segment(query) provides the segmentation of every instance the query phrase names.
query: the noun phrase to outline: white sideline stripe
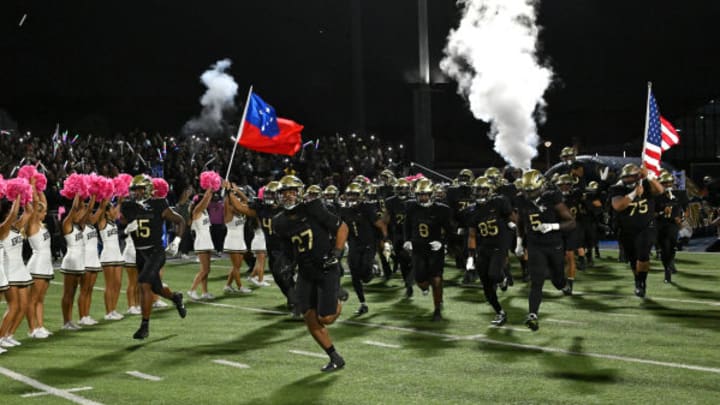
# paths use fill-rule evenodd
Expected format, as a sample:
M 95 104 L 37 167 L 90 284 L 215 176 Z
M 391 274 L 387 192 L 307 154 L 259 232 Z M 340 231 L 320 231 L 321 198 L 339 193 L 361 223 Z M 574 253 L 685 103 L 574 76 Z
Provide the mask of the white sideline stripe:
M 217 360 L 212 360 L 213 363 L 230 366 L 238 368 L 245 369 L 250 368 L 250 366 L 246 364 L 234 362 L 232 361 L 221 359 L 215 359 Z
M 688 364 L 667 362 L 643 359 L 616 355 L 586 352 L 576 352 L 558 348 L 522 344 L 490 339 L 480 335 L 460 336 L 440 333 L 411 328 L 398 327 L 387 325 L 362 322 L 347 320 L 337 322 L 346 324 L 404 332 L 414 333 L 418 334 L 444 338 L 445 341 L 464 340 L 469 340 L 481 342 L 494 345 L 514 347 L 529 350 L 533 350 L 546 352 L 615 360 L 627 362 L 654 365 L 672 368 L 677 368 L 698 371 L 702 371 L 720 374 L 720 368 L 707 367 Z M 283 312 L 267 310 L 256 308 L 249 308 L 222 304 L 222 306 L 258 312 L 287 315 L 287 312 Z M 325 358 L 325 356 L 320 354 L 308 352 L 302 352 L 290 350 L 291 353 L 310 355 Z
M 137 371 L 127 371 L 126 374 L 139 378 L 152 381 L 161 381 L 164 379 L 161 377 L 155 376 L 147 374 Z
M 30 386 L 37 389 L 48 393 L 48 394 L 60 397 L 81 405 L 103 405 L 100 403 L 84 398 L 71 393 L 42 383 L 29 377 L 20 374 L 6 368 L 0 366 L 0 373 L 12 379 Z
M 323 358 L 327 358 L 327 356 L 326 355 L 313 352 L 304 351 L 300 350 L 289 350 L 290 353 L 307 356 L 312 357 Z
M 370 345 L 387 348 L 400 348 L 403 346 L 393 344 L 389 344 L 375 341 L 369 341 L 367 340 L 362 342 L 365 344 Z
M 605 313 L 606 316 L 610 316 L 627 317 L 636 317 L 640 315 L 635 314 L 614 313 L 610 312 L 608 313 Z
M 26 398 L 33 397 L 49 395 L 51 395 L 47 392 L 33 392 L 35 393 L 30 393 L 21 395 L 22 398 Z M 65 390 L 65 392 L 76 392 L 89 390 L 94 389 L 91 387 L 80 387 L 76 388 L 73 388 Z
M 554 323 L 565 324 L 578 325 L 582 325 L 587 324 L 584 322 L 572 321 L 556 319 L 547 318 L 543 321 Z

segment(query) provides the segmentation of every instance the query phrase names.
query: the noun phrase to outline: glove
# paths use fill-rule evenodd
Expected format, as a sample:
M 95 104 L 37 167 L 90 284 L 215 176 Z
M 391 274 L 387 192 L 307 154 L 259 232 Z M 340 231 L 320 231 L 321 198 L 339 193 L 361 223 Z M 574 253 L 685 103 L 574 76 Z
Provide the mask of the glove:
M 606 168 L 600 170 L 600 178 L 602 181 L 606 181 L 608 177 L 609 173 L 609 166 L 604 167 Z
M 460 236 L 465 235 L 466 233 L 466 228 L 462 227 L 460 227 L 459 229 L 458 227 L 456 234 Z
M 655 172 L 648 170 L 646 177 L 649 180 L 655 180 L 657 177 L 655 173 Z
M 515 223 L 513 222 L 508 222 L 508 228 L 512 230 L 515 230 L 517 227 Z
M 181 239 L 179 236 L 176 236 L 171 243 L 167 246 L 166 250 L 166 254 L 172 257 L 177 255 L 179 248 L 179 246 Z
M 541 223 L 534 227 L 533 228 L 534 231 L 543 233 L 543 234 L 547 233 L 551 231 L 555 231 L 560 229 L 559 223 Z
M 429 244 L 431 251 L 437 251 L 441 249 L 442 247 L 442 243 L 438 241 L 431 241 Z
M 390 243 L 390 242 L 385 241 L 383 244 L 383 248 L 382 255 L 386 258 L 384 259 L 389 260 L 390 257 L 392 252 L 392 246 Z
M 524 254 L 524 249 L 522 245 L 523 241 L 521 237 L 517 237 L 516 241 L 516 245 L 515 250 L 514 252 L 517 257 L 522 257 Z
M 403 249 L 410 252 L 413 250 L 412 242 L 410 241 L 405 241 L 403 245 Z
M 475 270 L 474 260 L 475 259 L 471 256 L 467 258 L 465 267 L 467 271 L 470 271 Z
M 126 233 L 128 234 L 134 232 L 138 229 L 138 225 L 137 220 L 134 220 L 132 221 L 126 225 L 125 230 Z
M 340 249 L 333 248 L 323 259 L 323 267 L 325 268 L 329 268 L 334 266 L 338 264 L 339 262 L 339 258 L 341 254 L 342 253 Z

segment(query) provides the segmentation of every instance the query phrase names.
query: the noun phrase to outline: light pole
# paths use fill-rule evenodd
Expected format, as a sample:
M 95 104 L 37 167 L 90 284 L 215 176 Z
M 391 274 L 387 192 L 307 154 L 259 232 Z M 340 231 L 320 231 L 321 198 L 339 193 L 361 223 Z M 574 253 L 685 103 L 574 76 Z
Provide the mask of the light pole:
M 546 171 L 549 170 L 550 166 L 550 147 L 552 146 L 552 142 L 548 140 L 547 140 L 542 144 L 545 146 L 546 150 Z

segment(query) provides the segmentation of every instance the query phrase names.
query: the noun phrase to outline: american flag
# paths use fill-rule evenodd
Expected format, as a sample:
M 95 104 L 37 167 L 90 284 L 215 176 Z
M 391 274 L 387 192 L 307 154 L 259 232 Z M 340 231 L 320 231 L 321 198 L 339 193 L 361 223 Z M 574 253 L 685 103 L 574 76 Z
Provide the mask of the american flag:
M 646 119 L 646 130 L 643 155 L 642 157 L 644 166 L 649 170 L 653 171 L 657 176 L 662 168 L 660 164 L 662 152 L 679 143 L 679 135 L 671 123 L 661 116 L 655 98 L 650 89 L 648 95 L 648 109 Z

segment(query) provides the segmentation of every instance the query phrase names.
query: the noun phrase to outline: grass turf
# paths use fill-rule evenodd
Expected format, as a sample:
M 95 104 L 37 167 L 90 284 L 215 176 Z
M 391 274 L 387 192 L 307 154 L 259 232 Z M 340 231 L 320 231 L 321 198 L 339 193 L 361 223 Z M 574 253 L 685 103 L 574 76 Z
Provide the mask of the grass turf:
M 276 286 L 262 288 L 247 296 L 221 295 L 229 263 L 226 259 L 213 262 L 209 288 L 218 298 L 210 302 L 188 304 L 188 317 L 180 320 L 173 307 L 153 312 L 149 338 L 141 342 L 130 338 L 139 325 L 139 316 L 130 316 L 121 321 L 108 321 L 74 332 L 60 331 L 61 275 L 51 284 L 46 301 L 46 327 L 56 333 L 47 340 L 29 340 L 25 322 L 15 334 L 24 344 L 0 356 L 0 404 L 69 403 L 56 395 L 25 397 L 21 395 L 42 391 L 7 376 L 9 370 L 61 390 L 85 387 L 93 388 L 73 393 L 81 399 L 107 404 L 144 403 L 352 404 L 481 403 L 715 403 L 720 396 L 720 299 L 716 290 L 720 278 L 716 255 L 679 252 L 674 285 L 663 284 L 660 264 L 654 260 L 646 299 L 635 298 L 630 270 L 610 257 L 616 253 L 607 250 L 595 267 L 577 274 L 574 297 L 565 297 L 546 282 L 538 333 L 529 332 L 523 323 L 527 310 L 528 284 L 519 281 L 506 292 L 498 292 L 510 321 L 502 328 L 488 327 L 494 314 L 479 288 L 460 287 L 461 272 L 447 264 L 444 321 L 431 323 L 432 299 L 417 292 L 412 300 L 403 299 L 404 289 L 397 275 L 388 284 L 375 279 L 366 288 L 370 313 L 355 318 L 352 314 L 358 305 L 347 276 L 343 280 L 351 295 L 339 322 L 329 328 L 336 347 L 348 363 L 344 370 L 326 375 L 318 370 L 328 360 L 300 322 L 292 321 L 286 313 L 284 299 Z M 186 291 L 197 269 L 197 263 L 168 263 L 164 280 L 177 291 Z M 101 320 L 104 311 L 101 275 L 93 299 L 91 316 Z M 126 374 L 132 370 L 163 378 L 159 381 L 149 381 Z M 243 369 L 213 362 L 221 359 L 250 366 Z M 119 309 L 126 309 L 125 296 L 121 295 Z M 290 351 L 317 353 L 318 358 Z

